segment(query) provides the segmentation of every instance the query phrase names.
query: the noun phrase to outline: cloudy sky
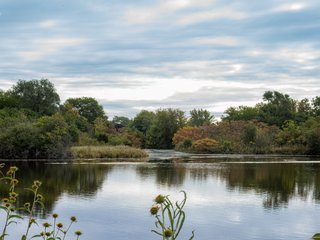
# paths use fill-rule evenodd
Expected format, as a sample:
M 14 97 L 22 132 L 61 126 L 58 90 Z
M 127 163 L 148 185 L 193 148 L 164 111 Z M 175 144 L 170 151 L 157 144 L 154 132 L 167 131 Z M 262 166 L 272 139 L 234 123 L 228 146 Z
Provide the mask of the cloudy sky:
M 287 0 L 121 0 L 0 0 L 0 89 L 7 90 L 20 79 L 24 80 L 47 78 L 53 82 L 63 102 L 67 97 L 94 96 L 104 107 L 109 116 L 119 115 L 131 117 L 142 109 L 150 110 L 171 107 L 188 111 L 194 108 L 205 108 L 218 115 L 230 106 L 253 105 L 261 100 L 262 93 L 267 90 L 275 90 L 287 93 L 296 99 L 311 98 L 320 94 L 320 0 Z

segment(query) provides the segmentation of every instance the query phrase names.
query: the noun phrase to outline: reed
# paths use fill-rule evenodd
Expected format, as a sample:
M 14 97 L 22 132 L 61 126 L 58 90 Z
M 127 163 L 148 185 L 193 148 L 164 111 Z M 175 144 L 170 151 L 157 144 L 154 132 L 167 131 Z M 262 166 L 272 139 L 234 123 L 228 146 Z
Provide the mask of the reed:
M 148 155 L 144 150 L 132 147 L 126 146 L 120 145 L 122 146 L 75 146 L 71 148 L 71 153 L 73 158 L 79 159 L 90 158 L 146 158 Z

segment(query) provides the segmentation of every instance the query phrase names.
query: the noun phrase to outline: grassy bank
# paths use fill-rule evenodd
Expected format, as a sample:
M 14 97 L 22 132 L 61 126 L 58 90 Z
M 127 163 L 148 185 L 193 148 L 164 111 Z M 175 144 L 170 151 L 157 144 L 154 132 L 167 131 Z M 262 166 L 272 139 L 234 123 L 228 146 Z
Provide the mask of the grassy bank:
M 127 146 L 75 146 L 71 148 L 71 153 L 73 158 L 144 158 L 148 156 L 148 155 L 144 150 Z

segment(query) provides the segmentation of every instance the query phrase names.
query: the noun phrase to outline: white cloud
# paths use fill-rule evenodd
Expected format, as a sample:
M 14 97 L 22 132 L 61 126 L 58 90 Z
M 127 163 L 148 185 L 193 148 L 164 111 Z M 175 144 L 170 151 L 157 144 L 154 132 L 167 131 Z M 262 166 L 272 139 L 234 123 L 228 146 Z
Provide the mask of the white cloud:
M 51 38 L 33 39 L 31 42 L 30 47 L 29 45 L 30 50 L 19 51 L 17 52 L 18 56 L 25 59 L 26 60 L 37 60 L 47 56 L 48 55 L 58 52 L 64 49 L 64 48 L 78 46 L 82 44 L 87 41 L 85 39 L 75 38 L 61 37 L 57 37 L 55 38 Z
M 294 11 L 298 11 L 303 9 L 307 7 L 308 6 L 304 3 L 300 2 L 295 2 L 297 3 L 290 3 L 282 4 L 278 6 L 273 9 L 273 12 L 279 12 Z
M 218 19 L 233 19 L 237 20 L 242 19 L 247 17 L 247 13 L 243 12 L 229 8 L 224 8 L 220 9 L 214 9 L 207 11 L 201 11 L 187 15 L 183 16 L 177 20 L 177 24 L 182 25 L 188 25 Z
M 57 26 L 57 21 L 53 20 L 47 20 L 40 22 L 39 25 L 42 29 L 43 28 L 48 29 L 53 28 Z
M 191 44 L 206 45 L 213 45 L 230 46 L 234 46 L 239 45 L 240 42 L 239 39 L 232 37 L 208 37 L 204 38 L 195 38 L 191 40 Z
M 204 7 L 210 5 L 215 1 L 209 0 L 162 0 L 151 6 L 147 7 L 132 7 L 127 9 L 124 16 L 127 23 L 132 24 L 141 24 L 150 23 L 156 20 L 165 18 L 166 16 L 174 13 L 177 11 L 193 7 Z

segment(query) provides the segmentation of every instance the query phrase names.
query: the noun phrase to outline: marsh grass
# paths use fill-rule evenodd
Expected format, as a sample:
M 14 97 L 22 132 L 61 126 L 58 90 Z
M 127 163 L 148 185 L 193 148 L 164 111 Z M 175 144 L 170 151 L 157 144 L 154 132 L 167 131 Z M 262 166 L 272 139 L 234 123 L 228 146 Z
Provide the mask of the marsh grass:
M 144 150 L 127 146 L 121 146 L 75 146 L 71 148 L 71 153 L 73 158 L 81 158 L 79 159 L 88 158 L 144 158 L 148 156 L 148 155 Z

